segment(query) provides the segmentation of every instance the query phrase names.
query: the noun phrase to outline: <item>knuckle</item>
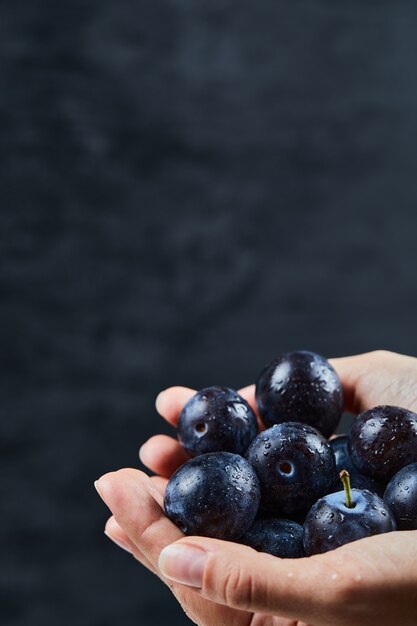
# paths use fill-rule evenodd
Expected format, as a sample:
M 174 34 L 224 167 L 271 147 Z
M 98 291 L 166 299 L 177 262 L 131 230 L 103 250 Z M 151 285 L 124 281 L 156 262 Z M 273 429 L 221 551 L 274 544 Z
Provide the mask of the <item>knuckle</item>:
M 237 566 L 231 566 L 226 576 L 223 594 L 225 603 L 230 606 L 238 607 L 244 610 L 249 609 L 253 604 L 256 598 L 256 592 L 253 574 L 249 571 Z
M 372 352 L 368 353 L 370 357 L 378 361 L 381 360 L 385 360 L 391 357 L 393 354 L 392 352 L 384 349 L 377 349 L 379 350 L 370 351 Z
M 336 607 L 345 606 L 343 605 L 349 606 L 358 599 L 358 586 L 353 579 L 349 578 L 344 578 L 332 589 L 332 596 L 333 602 Z

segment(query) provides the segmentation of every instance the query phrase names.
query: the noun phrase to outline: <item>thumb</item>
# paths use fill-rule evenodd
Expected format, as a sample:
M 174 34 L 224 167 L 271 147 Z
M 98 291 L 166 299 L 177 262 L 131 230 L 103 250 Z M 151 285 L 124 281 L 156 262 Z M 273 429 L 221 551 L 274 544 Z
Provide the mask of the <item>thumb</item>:
M 322 555 L 300 559 L 283 559 L 256 551 L 249 547 L 229 542 L 199 537 L 187 537 L 166 547 L 160 554 L 159 567 L 164 576 L 177 582 L 199 589 L 202 596 L 214 602 L 247 611 L 264 613 L 314 623 L 319 619 L 321 624 L 336 624 L 335 614 L 331 607 L 333 597 L 340 613 L 340 596 L 338 588 L 338 577 L 329 575 L 329 570 Z

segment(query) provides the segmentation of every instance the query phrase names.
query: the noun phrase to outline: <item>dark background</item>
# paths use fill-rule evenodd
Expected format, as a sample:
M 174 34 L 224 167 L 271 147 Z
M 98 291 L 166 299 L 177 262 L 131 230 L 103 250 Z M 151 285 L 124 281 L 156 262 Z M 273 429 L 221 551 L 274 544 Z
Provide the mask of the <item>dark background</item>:
M 0 298 L 0 423 L 1 495 L 0 620 L 3 626 L 134 626 L 188 625 L 168 590 L 102 534 L 107 512 L 93 489 L 93 481 L 106 471 L 125 466 L 138 466 L 137 449 L 151 435 L 165 428 L 153 409 L 155 396 L 163 388 L 177 383 L 200 388 L 210 384 L 247 385 L 277 352 L 304 347 L 333 357 L 382 347 L 417 355 L 415 267 L 416 263 L 417 3 L 409 1 L 299 1 L 85 0 L 66 2 L 25 0 L 0 4 Z

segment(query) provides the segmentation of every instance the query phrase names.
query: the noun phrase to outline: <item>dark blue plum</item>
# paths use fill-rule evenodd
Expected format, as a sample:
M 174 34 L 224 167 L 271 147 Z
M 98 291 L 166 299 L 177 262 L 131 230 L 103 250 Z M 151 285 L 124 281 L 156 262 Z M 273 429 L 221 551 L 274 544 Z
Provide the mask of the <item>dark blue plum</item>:
M 384 495 L 384 501 L 392 511 L 396 520 L 398 529 L 401 530 L 417 530 L 417 462 L 407 466 L 400 470 L 389 482 Z
M 358 468 L 360 472 L 375 479 L 386 483 L 401 469 L 407 465 L 417 462 L 417 414 L 400 407 L 384 405 L 375 407 L 358 415 L 352 426 L 349 436 L 349 452 L 354 463 Z
M 350 479 L 351 487 L 361 490 L 367 490 L 377 495 L 382 499 L 384 494 L 385 489 L 385 485 L 373 479 L 358 472 L 350 474 Z M 340 480 L 338 480 L 337 486 L 334 490 L 339 492 L 340 486 Z
M 181 444 L 190 456 L 194 456 L 217 451 L 227 451 L 243 455 L 258 432 L 258 425 L 256 416 L 248 403 L 235 391 L 226 387 L 214 386 L 199 391 L 186 403 L 180 415 L 177 430 L 177 435 Z
M 351 487 L 359 489 L 367 489 L 383 498 L 383 496 L 385 489 L 385 485 L 365 475 L 360 473 L 359 469 L 355 466 L 349 454 L 348 445 L 349 439 L 347 435 L 341 435 L 329 441 L 335 455 L 336 469 L 334 491 L 340 491 L 340 481 L 339 474 L 343 469 L 349 472 L 350 476 L 350 481 Z
M 246 533 L 240 538 L 240 543 L 247 545 L 260 552 L 264 552 L 282 558 L 300 558 L 304 556 L 303 539 L 303 526 L 293 521 L 285 519 L 261 519 L 255 521 Z
M 380 497 L 366 490 L 351 489 L 354 508 L 349 508 L 346 504 L 346 495 L 344 490 L 326 496 L 318 501 L 311 509 L 304 523 L 304 548 L 307 556 L 326 552 L 337 548 L 343 545 L 363 538 L 396 530 L 396 524 L 393 514 Z
M 326 438 L 335 432 L 343 410 L 343 392 L 340 380 L 334 369 L 325 358 L 312 352 L 304 351 L 296 351 L 287 353 L 277 357 L 263 369 L 256 383 L 256 402 L 260 416 L 266 427 L 286 422 L 299 422 L 308 424 L 318 429 Z
M 339 435 L 329 441 L 335 455 L 336 466 L 338 483 L 340 487 L 340 482 L 339 473 L 344 469 L 350 473 L 348 474 L 358 473 L 359 469 L 355 466 L 352 460 L 348 449 L 348 445 L 349 439 L 347 435 Z
M 240 538 L 252 524 L 257 514 L 260 500 L 260 488 L 257 476 L 251 465 L 241 456 L 226 452 L 216 452 L 198 456 L 185 463 L 173 475 L 167 485 L 164 502 L 166 515 L 187 535 L 198 535 L 234 541 Z
M 261 488 L 261 509 L 275 517 L 290 517 L 307 511 L 317 499 L 330 491 L 333 485 L 335 472 L 334 454 L 330 445 L 317 430 L 305 424 L 287 422 L 272 427 L 260 433 L 250 446 L 246 456 L 258 475 Z

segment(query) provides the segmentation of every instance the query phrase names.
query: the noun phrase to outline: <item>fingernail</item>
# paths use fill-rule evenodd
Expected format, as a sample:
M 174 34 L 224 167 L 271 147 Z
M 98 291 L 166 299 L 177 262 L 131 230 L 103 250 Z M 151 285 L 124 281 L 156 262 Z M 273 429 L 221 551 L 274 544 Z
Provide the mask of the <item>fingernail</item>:
M 184 544 L 172 544 L 165 548 L 161 553 L 159 559 L 159 568 L 164 576 L 180 583 L 194 587 L 201 588 L 202 586 L 204 570 L 207 559 L 207 555 L 204 550 L 196 547 Z
M 140 448 L 138 452 L 138 455 L 141 462 L 144 463 L 144 459 L 142 458 L 143 450 L 145 446 L 145 444 L 143 444 Z
M 111 535 L 105 530 L 104 529 L 104 534 L 114 543 L 119 547 L 129 553 L 132 554 L 132 552 L 131 547 L 126 544 L 119 538 L 117 538 Z
M 97 492 L 102 499 L 105 500 L 106 490 L 107 486 L 107 482 L 105 479 L 101 478 L 94 482 L 94 486 Z
M 155 402 L 155 406 L 157 411 L 160 415 L 163 410 L 163 398 L 165 394 L 165 389 L 158 394 L 158 395 Z

